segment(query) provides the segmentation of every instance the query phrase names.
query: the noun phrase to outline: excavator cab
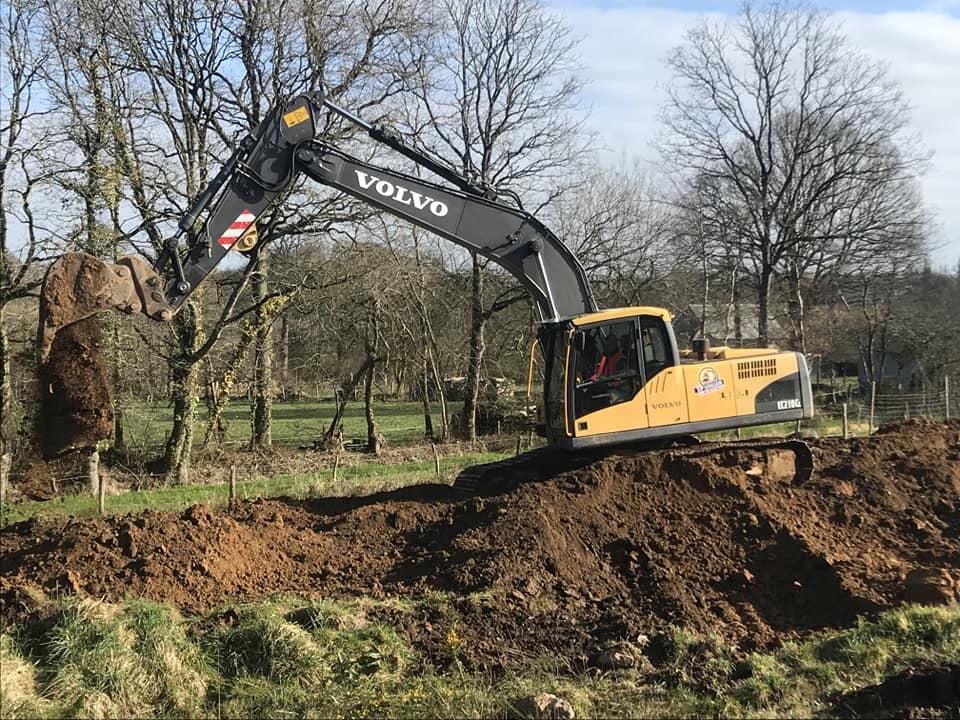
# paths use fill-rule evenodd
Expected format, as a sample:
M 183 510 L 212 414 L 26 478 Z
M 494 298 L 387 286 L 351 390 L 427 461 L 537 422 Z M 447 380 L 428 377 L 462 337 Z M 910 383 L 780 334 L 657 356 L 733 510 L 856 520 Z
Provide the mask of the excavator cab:
M 678 349 L 668 310 L 652 307 L 631 307 L 581 315 L 562 322 L 544 325 L 539 336 L 545 359 L 544 430 L 551 443 L 569 449 L 649 440 L 738 427 L 812 418 L 813 408 L 809 375 L 803 355 L 769 348 L 743 349 L 720 347 L 700 353 Z

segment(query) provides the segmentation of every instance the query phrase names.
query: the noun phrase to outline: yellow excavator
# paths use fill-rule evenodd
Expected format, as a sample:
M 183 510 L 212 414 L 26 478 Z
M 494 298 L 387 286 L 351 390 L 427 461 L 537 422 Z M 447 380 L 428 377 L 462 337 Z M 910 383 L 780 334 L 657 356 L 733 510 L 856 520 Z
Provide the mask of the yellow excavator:
M 809 372 L 802 354 L 769 348 L 736 349 L 695 341 L 693 350 L 679 350 L 668 310 L 644 306 L 599 310 L 582 266 L 568 247 L 537 219 L 523 210 L 517 196 L 472 183 L 438 159 L 406 144 L 398 134 L 368 123 L 316 92 L 302 94 L 276 107 L 240 145 L 180 220 L 176 234 L 168 239 L 152 266 L 136 255 L 111 264 L 81 252 L 64 255 L 51 266 L 42 289 L 38 340 L 41 368 L 48 367 L 50 351 L 66 328 L 106 309 L 143 314 L 156 321 L 169 321 L 205 278 L 231 252 L 250 253 L 256 220 L 302 175 L 389 212 L 494 261 L 515 276 L 531 296 L 539 315 L 538 343 L 544 359 L 545 378 L 540 429 L 550 445 L 568 450 L 688 436 L 695 433 L 811 418 L 814 412 Z M 317 136 L 318 118 L 329 109 L 365 130 L 369 136 L 438 176 L 446 183 L 437 183 L 358 160 Z M 88 432 L 61 433 L 55 453 L 91 444 Z M 45 402 L 70 389 L 49 370 Z

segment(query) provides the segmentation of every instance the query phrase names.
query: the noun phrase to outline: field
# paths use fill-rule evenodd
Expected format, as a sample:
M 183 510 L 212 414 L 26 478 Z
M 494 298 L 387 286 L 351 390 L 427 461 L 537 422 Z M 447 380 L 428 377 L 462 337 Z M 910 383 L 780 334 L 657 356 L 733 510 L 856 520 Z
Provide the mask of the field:
M 320 438 L 329 425 L 335 412 L 334 401 L 298 401 L 293 402 L 275 402 L 273 406 L 273 439 L 276 444 L 283 446 L 307 445 Z M 148 404 L 137 402 L 125 405 L 125 441 L 135 447 L 154 447 L 162 445 L 172 417 L 172 407 L 158 403 Z M 423 416 L 420 402 L 375 402 L 374 409 L 379 429 L 389 444 L 398 445 L 423 440 Z M 235 400 L 228 405 L 223 416 L 227 428 L 226 443 L 237 445 L 247 442 L 250 436 L 249 406 L 245 401 Z M 362 402 L 351 402 L 346 407 L 343 420 L 345 438 L 366 438 L 366 422 Z M 196 425 L 197 436 L 202 440 L 208 417 L 206 406 L 200 405 Z M 448 405 L 450 413 L 459 412 L 461 403 L 453 402 Z M 440 407 L 434 402 L 434 414 Z M 439 425 L 436 415 L 433 420 Z
M 192 493 L 216 493 L 197 505 L 171 488 L 110 497 L 114 514 L 103 517 L 64 516 L 93 510 L 59 502 L 7 508 L 0 573 L 4 716 L 303 716 L 502 717 L 529 714 L 517 701 L 542 690 L 562 697 L 578 716 L 890 716 L 954 717 L 959 703 L 954 682 L 960 670 L 960 423 L 910 422 L 866 438 L 813 440 L 811 473 L 794 444 L 709 447 L 655 453 L 612 450 L 572 456 L 541 450 L 480 472 L 477 490 L 467 494 L 446 484 L 461 468 L 506 457 L 503 453 L 445 455 L 439 483 L 433 462 L 400 450 L 390 466 L 357 463 L 351 482 L 333 484 L 329 469 L 256 481 L 231 505 L 224 503 L 223 486 L 191 486 Z

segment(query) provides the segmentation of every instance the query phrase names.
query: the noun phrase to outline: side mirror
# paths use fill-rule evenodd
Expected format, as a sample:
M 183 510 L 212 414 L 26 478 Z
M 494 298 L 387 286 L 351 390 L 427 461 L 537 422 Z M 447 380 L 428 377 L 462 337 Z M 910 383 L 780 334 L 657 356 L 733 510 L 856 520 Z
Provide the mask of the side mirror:
M 572 343 L 573 347 L 578 353 L 582 353 L 585 351 L 587 344 L 587 338 L 585 333 L 581 331 L 576 331 L 574 334 Z

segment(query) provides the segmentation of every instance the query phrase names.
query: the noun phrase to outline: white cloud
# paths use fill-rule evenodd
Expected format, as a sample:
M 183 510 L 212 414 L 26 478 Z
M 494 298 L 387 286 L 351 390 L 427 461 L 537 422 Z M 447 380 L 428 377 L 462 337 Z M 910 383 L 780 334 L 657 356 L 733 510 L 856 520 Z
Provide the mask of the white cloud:
M 936 215 L 939 226 L 934 240 L 945 245 L 933 254 L 934 265 L 954 267 L 960 258 L 960 203 L 956 200 L 960 186 L 960 26 L 960 18 L 945 14 L 946 7 L 930 5 L 924 11 L 873 13 L 846 12 L 835 14 L 852 44 L 888 65 L 889 75 L 901 84 L 912 109 L 912 122 L 926 148 L 933 152 L 933 164 L 922 182 L 926 202 Z M 682 42 L 684 30 L 699 19 L 699 14 L 647 6 L 600 8 L 555 4 L 582 39 L 580 49 L 584 73 L 588 81 L 587 95 L 592 106 L 591 121 L 607 151 L 639 156 L 651 162 L 657 158 L 652 145 L 659 130 L 658 113 L 665 100 L 664 86 L 670 77 L 664 62 L 672 48 Z

